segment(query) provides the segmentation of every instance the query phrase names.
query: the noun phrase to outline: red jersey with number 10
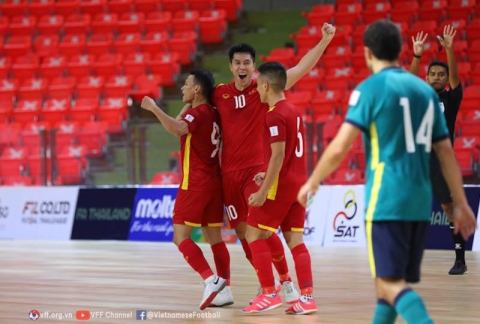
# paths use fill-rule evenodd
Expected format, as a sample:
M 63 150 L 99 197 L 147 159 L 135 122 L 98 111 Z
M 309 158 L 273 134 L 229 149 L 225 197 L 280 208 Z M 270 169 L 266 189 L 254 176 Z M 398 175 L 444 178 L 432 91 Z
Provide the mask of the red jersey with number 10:
M 274 200 L 295 201 L 300 187 L 304 184 L 307 179 L 306 165 L 305 142 L 304 128 L 302 116 L 299 113 L 297 108 L 286 100 L 280 100 L 275 106 L 271 107 L 266 115 L 264 131 L 265 149 L 265 162 L 267 168 L 271 155 L 271 143 L 280 142 L 285 142 L 285 157 L 280 171 L 279 176 L 267 195 L 267 199 Z
M 188 125 L 189 129 L 189 133 L 181 137 L 181 162 L 183 178 L 179 187 L 184 190 L 201 191 L 211 191 L 221 189 L 221 178 L 219 160 L 220 132 L 218 115 L 214 108 L 206 103 L 193 108 L 189 109 L 182 118 Z
M 221 167 L 223 172 L 233 171 L 264 164 L 263 144 L 261 138 L 265 114 L 268 110 L 268 105 L 261 103 L 259 94 L 256 89 L 257 85 L 256 80 L 253 80 L 250 86 L 242 91 L 237 90 L 234 83 L 226 84 L 221 84 L 216 87 L 213 94 L 212 100 L 220 116 L 222 132 L 222 150 Z

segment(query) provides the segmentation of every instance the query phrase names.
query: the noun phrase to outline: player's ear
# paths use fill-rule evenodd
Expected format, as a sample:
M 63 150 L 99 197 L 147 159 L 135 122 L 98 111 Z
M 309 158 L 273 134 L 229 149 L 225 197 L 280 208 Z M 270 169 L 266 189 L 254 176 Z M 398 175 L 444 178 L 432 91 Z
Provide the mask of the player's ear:
M 373 55 L 371 51 L 368 47 L 364 46 L 364 55 L 367 60 L 372 60 L 372 57 Z

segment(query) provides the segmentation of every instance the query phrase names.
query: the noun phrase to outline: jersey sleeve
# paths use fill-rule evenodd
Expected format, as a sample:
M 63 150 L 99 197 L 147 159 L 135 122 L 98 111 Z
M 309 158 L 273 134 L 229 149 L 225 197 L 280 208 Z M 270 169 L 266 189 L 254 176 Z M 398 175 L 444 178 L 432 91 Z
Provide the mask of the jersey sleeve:
M 194 133 L 199 125 L 203 122 L 203 116 L 200 109 L 188 109 L 182 119 L 180 119 L 184 121 L 188 124 L 189 133 Z
M 282 142 L 286 142 L 286 136 L 287 131 L 286 122 L 283 116 L 273 110 L 267 113 L 266 118 L 266 126 L 268 130 L 269 134 L 269 143 Z
M 448 138 L 449 138 L 449 132 L 447 126 L 445 117 L 443 115 L 438 99 L 435 94 L 432 98 L 433 103 L 434 107 L 434 114 L 432 130 L 432 142 L 434 143 L 441 140 Z
M 368 128 L 372 121 L 372 116 L 373 104 L 372 99 L 367 90 L 364 82 L 351 93 L 348 104 L 348 110 L 346 115 L 345 122 L 349 123 L 360 129 L 364 132 L 367 132 Z

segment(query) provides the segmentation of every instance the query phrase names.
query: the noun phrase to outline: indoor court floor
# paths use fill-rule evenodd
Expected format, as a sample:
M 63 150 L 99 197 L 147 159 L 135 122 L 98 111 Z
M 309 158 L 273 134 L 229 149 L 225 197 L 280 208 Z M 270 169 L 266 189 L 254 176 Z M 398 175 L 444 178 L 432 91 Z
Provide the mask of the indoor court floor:
M 0 324 L 14 324 L 31 322 L 29 312 L 37 309 L 42 316 L 37 323 L 63 323 L 76 322 L 76 312 L 89 311 L 91 315 L 89 323 L 137 323 L 136 314 L 145 311 L 153 318 L 147 322 L 166 323 L 330 323 L 352 324 L 370 323 L 375 303 L 374 288 L 368 266 L 366 249 L 342 248 L 310 248 L 315 286 L 315 295 L 319 309 L 318 314 L 306 316 L 284 315 L 285 303 L 281 308 L 258 315 L 243 315 L 241 310 L 256 293 L 258 285 L 254 271 L 245 258 L 240 245 L 228 245 L 231 256 L 231 278 L 235 304 L 224 308 L 207 308 L 204 312 L 198 309 L 203 290 L 202 279 L 191 270 L 173 244 L 117 241 L 1 241 L 0 248 L 2 259 L 0 269 Z M 468 275 L 450 277 L 447 273 L 453 263 L 454 251 L 428 251 L 423 261 L 422 282 L 414 287 L 421 293 L 436 324 L 480 323 L 480 253 L 467 252 Z M 207 244 L 201 246 L 209 262 L 213 265 L 210 248 Z M 190 316 L 194 318 L 175 319 L 157 318 L 161 316 Z M 293 263 L 289 262 L 292 278 L 295 274 Z M 287 257 L 291 261 L 291 254 L 287 251 Z M 131 317 L 123 319 L 117 317 Z

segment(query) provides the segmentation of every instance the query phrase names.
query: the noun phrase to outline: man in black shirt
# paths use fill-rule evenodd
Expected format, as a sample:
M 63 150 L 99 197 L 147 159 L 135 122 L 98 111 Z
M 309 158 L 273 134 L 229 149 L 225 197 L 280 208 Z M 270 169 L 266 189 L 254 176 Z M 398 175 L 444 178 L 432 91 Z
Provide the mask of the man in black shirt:
M 440 43 L 440 49 L 445 48 L 448 64 L 440 61 L 431 62 L 428 68 L 426 80 L 437 92 L 441 101 L 440 105 L 444 112 L 451 139 L 453 145 L 455 133 L 455 126 L 456 120 L 463 94 L 463 90 L 459 78 L 453 48 L 453 40 L 456 32 L 451 25 L 445 26 L 443 36 L 436 36 Z M 431 178 L 433 193 L 435 198 L 441 205 L 449 220 L 453 214 L 451 193 L 441 172 L 439 161 L 434 151 L 432 155 L 430 166 L 431 170 Z M 465 261 L 465 241 L 460 234 L 455 235 L 453 232 L 453 223 L 450 224 L 455 245 L 456 259 L 454 265 L 449 272 L 450 275 L 458 275 L 467 273 L 467 267 Z M 410 70 L 414 74 L 418 75 L 420 60 L 428 34 L 422 32 L 417 34 L 416 38 L 412 37 L 414 53 Z M 450 90 L 445 89 L 448 82 Z

